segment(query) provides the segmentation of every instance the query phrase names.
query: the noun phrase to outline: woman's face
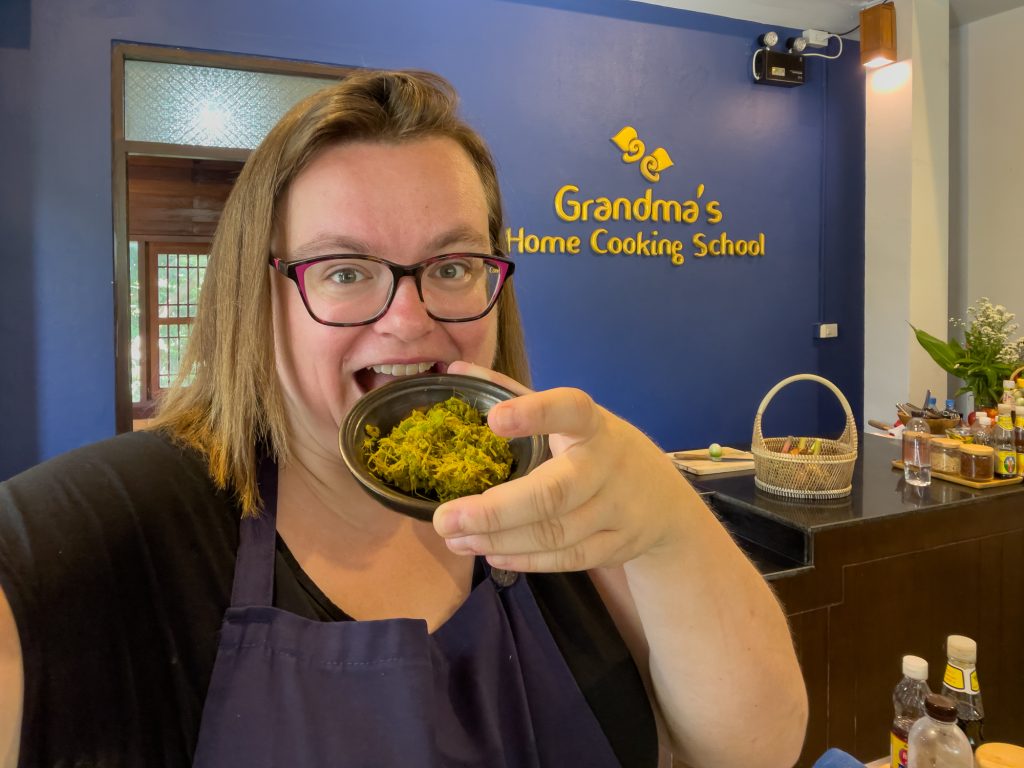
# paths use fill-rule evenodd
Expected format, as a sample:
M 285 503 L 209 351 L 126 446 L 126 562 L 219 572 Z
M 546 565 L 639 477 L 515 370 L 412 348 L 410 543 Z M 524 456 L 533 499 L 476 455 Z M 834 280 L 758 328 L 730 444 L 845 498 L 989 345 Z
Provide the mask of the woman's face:
M 329 254 L 367 254 L 407 266 L 440 254 L 458 252 L 489 253 L 488 214 L 482 183 L 466 152 L 452 139 L 436 137 L 398 143 L 354 142 L 326 148 L 294 179 L 280 205 L 281 214 L 274 240 L 274 257 L 288 261 Z M 497 349 L 497 310 L 473 322 L 443 323 L 430 318 L 419 298 L 413 277 L 401 278 L 389 310 L 373 324 L 353 327 L 335 327 L 319 324 L 308 313 L 295 283 L 273 270 L 272 294 L 277 366 L 294 439 L 311 438 L 333 456 L 337 453 L 337 430 L 345 415 L 362 394 L 398 377 L 428 370 L 444 372 L 451 361 L 464 360 L 490 367 Z

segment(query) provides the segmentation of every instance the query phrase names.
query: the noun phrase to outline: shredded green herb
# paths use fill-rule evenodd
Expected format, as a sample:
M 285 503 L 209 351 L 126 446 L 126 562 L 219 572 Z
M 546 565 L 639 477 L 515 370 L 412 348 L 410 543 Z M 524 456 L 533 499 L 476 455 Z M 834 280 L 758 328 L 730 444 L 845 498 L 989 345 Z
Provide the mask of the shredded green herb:
M 487 427 L 477 409 L 454 395 L 446 401 L 435 404 L 425 411 L 417 409 L 396 425 L 387 436 L 381 437 L 379 427 L 367 424 L 363 448 L 371 474 L 407 493 L 442 502 L 468 495 L 476 494 L 507 479 L 511 473 L 513 458 L 508 440 L 497 436 Z

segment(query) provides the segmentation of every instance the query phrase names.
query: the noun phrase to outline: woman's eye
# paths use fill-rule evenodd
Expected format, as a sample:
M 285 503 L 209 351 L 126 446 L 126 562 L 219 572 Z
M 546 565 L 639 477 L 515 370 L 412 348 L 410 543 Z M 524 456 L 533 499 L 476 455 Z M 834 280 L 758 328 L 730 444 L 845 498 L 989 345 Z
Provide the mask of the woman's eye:
M 330 272 L 327 277 L 331 281 L 338 284 L 351 284 L 363 280 L 366 276 L 354 267 L 349 266 L 347 267 L 339 267 Z
M 468 268 L 466 264 L 459 262 L 446 262 L 439 265 L 435 273 L 437 277 L 448 280 L 459 279 L 465 276 L 468 272 Z

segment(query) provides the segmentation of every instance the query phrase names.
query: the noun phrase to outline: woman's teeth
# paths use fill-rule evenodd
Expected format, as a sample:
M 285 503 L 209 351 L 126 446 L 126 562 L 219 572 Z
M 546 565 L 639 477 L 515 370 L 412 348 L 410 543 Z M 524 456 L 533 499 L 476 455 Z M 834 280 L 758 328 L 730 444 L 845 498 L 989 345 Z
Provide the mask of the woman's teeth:
M 410 376 L 425 372 L 434 367 L 435 362 L 419 362 L 421 363 L 401 364 L 386 364 L 369 366 L 375 373 L 393 376 Z

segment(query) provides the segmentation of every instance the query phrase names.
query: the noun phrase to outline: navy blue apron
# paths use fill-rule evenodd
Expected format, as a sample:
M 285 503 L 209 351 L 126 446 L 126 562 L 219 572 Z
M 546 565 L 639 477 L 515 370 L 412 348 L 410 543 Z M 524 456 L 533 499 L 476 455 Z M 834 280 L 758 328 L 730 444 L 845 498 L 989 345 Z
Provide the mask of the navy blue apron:
M 431 635 L 422 619 L 324 622 L 306 618 L 272 607 L 276 527 L 277 467 L 269 466 L 260 487 L 266 507 L 260 517 L 243 519 L 231 603 L 223 620 L 219 648 L 204 708 L 194 766 L 201 768 L 319 767 L 444 768 L 451 766 L 527 768 L 575 766 L 622 768 L 551 635 L 525 579 L 498 569 L 488 571 L 454 615 Z

